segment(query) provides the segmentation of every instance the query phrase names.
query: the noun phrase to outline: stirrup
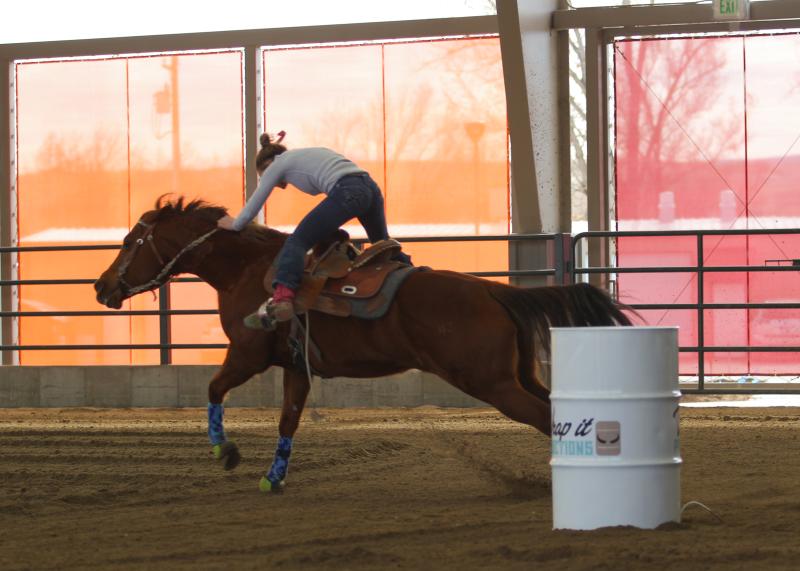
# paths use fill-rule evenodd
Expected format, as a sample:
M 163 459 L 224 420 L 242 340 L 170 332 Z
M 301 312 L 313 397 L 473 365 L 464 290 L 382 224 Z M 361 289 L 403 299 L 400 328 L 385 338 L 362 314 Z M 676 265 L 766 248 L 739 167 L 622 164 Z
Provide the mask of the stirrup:
M 282 322 L 289 321 L 294 317 L 295 313 L 293 301 L 290 299 L 285 299 L 275 302 L 273 297 L 267 302 L 266 309 L 267 314 L 276 322 Z
M 247 328 L 270 331 L 276 329 L 277 320 L 270 314 L 269 307 L 270 299 L 261 304 L 256 312 L 248 315 L 243 320 L 244 324 Z

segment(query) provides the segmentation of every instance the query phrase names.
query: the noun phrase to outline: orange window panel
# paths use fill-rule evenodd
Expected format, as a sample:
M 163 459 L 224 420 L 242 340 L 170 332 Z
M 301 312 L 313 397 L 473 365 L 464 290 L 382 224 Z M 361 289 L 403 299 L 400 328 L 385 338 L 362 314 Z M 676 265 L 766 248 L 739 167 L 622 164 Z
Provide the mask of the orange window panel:
M 507 234 L 509 228 L 507 122 L 498 39 L 475 39 L 385 45 L 386 167 L 386 191 L 391 233 L 398 236 Z M 468 264 L 473 271 L 508 270 L 508 250 L 504 243 L 482 244 L 436 244 L 426 249 L 435 253 L 435 266 L 461 270 Z
M 110 228 L 124 228 L 128 226 L 125 64 L 124 60 L 94 60 L 18 64 L 17 68 L 18 202 L 20 245 L 59 245 L 87 242 L 86 238 Z M 25 344 L 84 344 L 129 342 L 128 318 L 110 317 L 24 317 L 20 319 L 20 343 Z M 110 252 L 37 252 L 20 256 L 20 275 L 22 279 L 84 278 L 99 276 L 99 270 L 114 257 Z M 91 286 L 25 286 L 20 288 L 20 309 L 25 310 L 99 310 Z M 30 351 L 21 353 L 21 364 L 77 364 L 127 362 L 129 351 Z
M 461 272 L 503 272 L 508 271 L 508 243 L 504 241 L 468 242 L 419 242 L 404 244 L 402 249 L 411 256 L 414 265 Z M 508 283 L 508 277 L 487 278 L 504 283 Z
M 129 318 L 112 314 L 110 309 L 108 316 L 88 317 L 54 317 L 34 316 L 21 318 L 19 328 L 20 343 L 24 345 L 87 345 L 126 344 L 130 342 L 128 327 Z M 85 279 L 96 267 L 109 264 L 116 252 L 108 251 L 85 251 L 81 252 L 35 252 L 23 253 L 20 257 L 20 279 Z M 20 311 L 94 311 L 102 309 L 94 298 L 94 291 L 90 285 L 29 285 L 20 287 Z M 128 363 L 129 350 L 78 350 L 46 351 L 34 350 L 21 352 L 20 363 L 24 365 L 56 365 L 105 364 Z M 53 245 L 45 242 L 36 245 Z
M 198 198 L 234 209 L 242 204 L 244 192 L 243 156 L 241 52 L 216 53 L 134 58 L 129 61 L 130 126 L 130 184 L 131 188 L 130 211 L 134 221 L 141 213 L 151 209 L 159 196 L 166 194 L 194 199 Z
M 131 161 L 130 166 L 131 201 L 130 208 L 132 220 L 153 207 L 158 197 L 167 194 L 172 198 L 200 199 L 230 208 L 234 213 L 244 202 L 241 51 L 228 52 L 163 56 L 131 59 L 129 68 Z M 172 343 L 227 343 L 216 316 L 174 316 L 170 318 Z M 216 296 L 207 284 L 171 284 L 171 306 L 175 309 L 216 309 Z M 131 333 L 135 343 L 157 343 L 159 339 L 159 318 L 149 316 L 136 316 L 131 319 Z M 220 350 L 174 350 L 172 356 L 173 363 L 220 363 L 223 355 Z M 143 364 L 158 362 L 160 354 L 153 349 L 133 352 L 132 363 Z M 149 296 L 138 296 L 131 303 L 158 306 Z
M 218 315 L 178 315 L 172 317 L 171 326 L 172 342 L 180 344 L 216 344 L 229 342 L 224 334 Z M 217 294 L 210 286 L 204 283 L 173 283 L 171 287 L 171 304 L 173 309 L 217 309 Z M 225 357 L 225 349 L 182 349 L 172 351 L 172 362 L 176 364 L 220 364 Z
M 117 242 L 143 212 L 152 208 L 157 197 L 168 192 L 236 208 L 243 202 L 242 98 L 241 51 L 97 60 L 24 63 L 17 66 L 19 233 L 21 245 Z M 20 320 L 21 343 L 60 344 L 159 343 L 158 316 L 109 316 L 100 317 L 49 318 L 27 317 Z M 20 256 L 20 273 L 24 280 L 51 277 L 93 278 L 99 276 L 116 252 L 50 253 Z M 21 288 L 21 307 L 53 310 L 99 310 L 91 286 L 28 286 Z M 127 351 L 31 351 L 22 353 L 22 364 L 158 363 L 158 350 Z M 126 302 L 124 309 L 157 309 L 158 302 L 144 294 Z M 213 338 L 219 334 L 212 323 L 193 324 L 198 337 Z M 52 93 L 59 93 L 59 105 L 53 105 Z M 192 302 L 194 294 L 183 301 Z
M 266 126 L 272 132 L 286 129 L 289 148 L 322 145 L 344 153 L 369 171 L 384 191 L 390 234 L 397 236 L 507 234 L 509 229 L 507 130 L 503 81 L 498 39 L 478 39 L 267 51 L 264 58 Z M 417 261 L 443 267 L 469 266 L 471 270 L 508 270 L 507 248 L 502 242 L 488 245 L 441 243 L 433 245 L 406 245 Z M 268 201 L 266 219 L 269 225 L 289 232 L 319 200 L 277 189 Z M 364 235 L 357 222 L 346 227 L 355 237 Z M 304 82 L 301 90 L 295 79 L 298 68 L 303 70 Z
M 265 124 L 268 132 L 287 131 L 285 143 L 289 148 L 324 146 L 344 155 L 369 172 L 379 186 L 384 187 L 384 126 L 382 93 L 381 46 L 368 45 L 280 50 L 264 50 L 265 104 Z M 290 187 L 286 189 L 275 189 L 266 206 L 267 225 L 290 232 L 321 198 L 308 196 Z M 346 227 L 355 236 L 365 236 L 357 222 Z M 302 81 L 298 81 L 298 70 L 302 70 Z
M 385 46 L 387 182 L 388 201 L 393 223 L 464 224 L 474 227 L 467 233 L 490 234 L 498 228 L 508 231 L 507 123 L 499 47 L 496 39 L 478 40 L 460 40 L 390 45 Z

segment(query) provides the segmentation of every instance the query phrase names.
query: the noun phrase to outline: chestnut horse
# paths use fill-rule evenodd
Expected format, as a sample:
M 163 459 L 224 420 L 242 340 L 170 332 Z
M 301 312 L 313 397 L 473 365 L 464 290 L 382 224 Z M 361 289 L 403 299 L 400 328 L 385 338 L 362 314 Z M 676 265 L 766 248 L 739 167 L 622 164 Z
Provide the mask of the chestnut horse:
M 433 373 L 466 393 L 493 406 L 508 417 L 550 435 L 551 421 L 548 391 L 535 377 L 536 343 L 549 352 L 549 326 L 631 325 L 629 319 L 604 291 L 587 284 L 524 289 L 450 271 L 429 270 L 411 273 L 400 287 L 389 311 L 377 320 L 336 317 L 311 310 L 310 335 L 324 357 L 319 362 L 310 354 L 312 368 L 324 377 L 381 377 L 414 368 Z M 117 257 L 94 285 L 99 303 L 118 310 L 124 300 L 138 293 L 158 288 L 176 274 L 187 273 L 200 277 L 217 291 L 221 325 L 230 342 L 224 362 L 209 384 L 209 435 L 215 454 L 227 470 L 237 466 L 240 456 L 236 445 L 225 437 L 222 422 L 222 402 L 229 391 L 272 366 L 284 368 L 284 395 L 279 427 L 279 445 L 271 468 L 260 484 L 261 490 L 280 490 L 285 478 L 293 437 L 298 427 L 310 386 L 305 364 L 296 364 L 288 344 L 289 326 L 282 323 L 273 331 L 247 329 L 242 318 L 255 311 L 267 296 L 261 281 L 288 235 L 254 223 L 238 233 L 217 229 L 216 222 L 227 210 L 199 201 L 186 202 L 181 198 L 171 203 L 158 199 L 154 210 L 144 213 L 125 239 Z

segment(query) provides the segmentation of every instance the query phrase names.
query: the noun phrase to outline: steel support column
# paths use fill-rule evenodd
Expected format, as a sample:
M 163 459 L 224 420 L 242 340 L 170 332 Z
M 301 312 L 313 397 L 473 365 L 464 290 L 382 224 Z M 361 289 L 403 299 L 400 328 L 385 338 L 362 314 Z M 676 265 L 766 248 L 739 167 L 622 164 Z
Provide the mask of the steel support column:
M 590 231 L 609 231 L 609 184 L 608 163 L 609 159 L 608 136 L 608 93 L 606 77 L 607 61 L 603 30 L 589 27 L 586 31 L 585 51 L 586 61 L 586 110 L 587 132 L 587 179 L 588 223 Z M 595 267 L 604 267 L 609 265 L 608 241 L 594 241 L 589 244 L 589 264 Z M 589 281 L 601 287 L 607 287 L 606 276 L 592 275 Z
M 11 60 L 0 57 L 0 247 L 14 247 L 16 218 L 14 205 L 16 199 L 13 181 L 15 167 L 14 134 L 12 120 L 13 108 L 11 104 L 14 87 L 12 80 L 13 69 Z M 14 264 L 17 254 L 0 254 L 0 280 L 10 280 L 15 278 Z M 15 344 L 15 318 L 2 318 L 0 322 L 0 338 L 5 345 Z M 16 288 L 6 287 L 0 289 L 0 311 L 15 311 L 14 294 Z M 14 352 L 4 351 L 2 355 L 2 365 L 14 364 Z

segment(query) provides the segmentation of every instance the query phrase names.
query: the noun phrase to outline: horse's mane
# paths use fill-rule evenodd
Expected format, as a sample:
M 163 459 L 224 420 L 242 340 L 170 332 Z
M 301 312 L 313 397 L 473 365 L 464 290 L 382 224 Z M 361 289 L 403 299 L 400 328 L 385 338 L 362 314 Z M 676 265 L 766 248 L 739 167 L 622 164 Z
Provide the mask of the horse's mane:
M 222 217 L 228 214 L 227 208 L 199 199 L 188 200 L 182 195 L 173 200 L 168 199 L 169 193 L 159 197 L 155 204 L 156 216 L 154 222 L 177 216 L 184 216 L 191 215 L 215 224 Z M 261 242 L 266 241 L 271 242 L 278 238 L 285 237 L 284 233 L 262 225 L 251 223 L 240 232 L 241 237 L 257 240 Z
M 156 200 L 155 207 L 157 213 L 153 222 L 155 222 L 176 216 L 195 215 L 200 218 L 211 222 L 215 222 L 220 218 L 228 213 L 226 208 L 212 204 L 200 199 L 195 199 L 187 202 L 184 196 L 180 196 L 176 199 L 170 200 L 166 197 L 170 196 L 167 194 L 161 196 Z

